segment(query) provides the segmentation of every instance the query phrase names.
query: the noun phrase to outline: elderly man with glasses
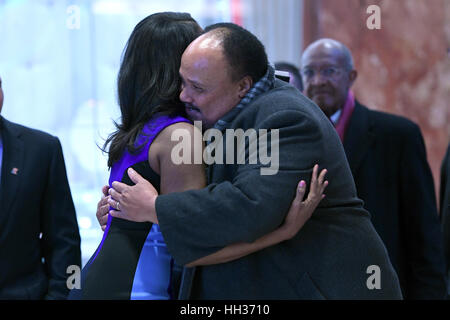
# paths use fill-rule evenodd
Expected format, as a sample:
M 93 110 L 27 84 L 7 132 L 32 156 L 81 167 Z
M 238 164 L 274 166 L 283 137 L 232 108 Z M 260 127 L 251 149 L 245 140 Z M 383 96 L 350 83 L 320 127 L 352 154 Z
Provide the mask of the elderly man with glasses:
M 419 126 L 406 118 L 368 109 L 357 101 L 350 90 L 357 77 L 351 52 L 344 44 L 331 39 L 321 39 L 308 46 L 302 56 L 301 64 L 304 93 L 319 106 L 334 125 L 342 141 L 354 178 L 358 195 L 365 203 L 364 207 L 371 213 L 373 225 L 386 245 L 391 260 L 398 274 L 403 293 L 404 299 L 443 299 L 446 295 L 445 268 L 441 231 L 438 218 L 435 193 L 432 175 L 426 156 L 424 141 Z

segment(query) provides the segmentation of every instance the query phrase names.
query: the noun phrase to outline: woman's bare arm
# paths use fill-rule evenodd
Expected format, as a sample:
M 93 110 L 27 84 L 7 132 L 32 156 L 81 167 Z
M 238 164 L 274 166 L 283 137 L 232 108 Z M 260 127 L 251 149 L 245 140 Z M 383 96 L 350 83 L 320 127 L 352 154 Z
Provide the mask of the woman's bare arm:
M 282 226 L 268 234 L 265 235 L 251 243 L 236 243 L 228 246 L 212 254 L 196 260 L 186 265 L 188 267 L 216 264 L 228 262 L 237 259 L 292 238 L 296 235 L 310 217 L 323 197 L 325 196 L 323 193 L 329 181 L 324 181 L 326 170 L 322 170 L 318 177 L 318 164 L 313 169 L 310 191 L 307 198 L 303 201 L 306 188 L 306 183 L 302 180 L 298 185 L 296 195 L 292 203 L 284 222 Z

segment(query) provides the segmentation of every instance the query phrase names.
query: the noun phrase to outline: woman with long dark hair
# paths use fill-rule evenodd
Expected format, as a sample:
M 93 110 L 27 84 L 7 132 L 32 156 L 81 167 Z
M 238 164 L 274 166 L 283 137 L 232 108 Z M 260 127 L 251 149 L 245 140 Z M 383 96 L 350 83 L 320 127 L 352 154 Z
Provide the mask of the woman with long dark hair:
M 120 123 L 116 123 L 116 131 L 109 136 L 103 148 L 109 155 L 108 165 L 111 170 L 109 183 L 116 181 L 132 184 L 126 170 L 131 167 L 154 185 L 161 194 L 202 188 L 206 186 L 205 170 L 203 164 L 176 164 L 171 159 L 171 152 L 178 142 L 171 139 L 172 134 L 179 129 L 192 139 L 201 135 L 186 116 L 185 108 L 178 99 L 181 83 L 178 73 L 183 50 L 203 31 L 189 14 L 167 12 L 150 15 L 137 24 L 128 41 L 118 74 L 118 96 L 121 113 Z M 172 299 L 177 297 L 173 287 L 174 262 L 166 247 L 158 225 L 149 223 L 137 223 L 109 216 L 103 238 L 99 246 L 82 271 L 81 290 L 73 290 L 69 298 L 78 299 Z M 306 202 L 301 202 L 305 189 L 304 181 L 300 186 L 297 197 L 283 226 L 250 245 L 237 244 L 224 248 L 216 254 L 194 261 L 190 265 L 217 263 L 228 261 L 282 241 L 293 236 L 309 217 L 319 202 L 326 184 L 323 180 L 323 174 L 317 178 L 317 168 L 314 169 L 311 191 Z M 201 141 L 191 141 L 192 148 L 203 145 Z

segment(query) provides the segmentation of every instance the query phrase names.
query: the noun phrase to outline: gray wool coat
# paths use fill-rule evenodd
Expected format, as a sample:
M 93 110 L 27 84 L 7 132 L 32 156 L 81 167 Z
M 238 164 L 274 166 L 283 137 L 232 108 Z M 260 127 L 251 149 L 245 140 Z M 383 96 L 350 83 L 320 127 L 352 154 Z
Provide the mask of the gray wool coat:
M 231 129 L 267 129 L 270 136 L 274 137 L 272 129 L 279 129 L 279 171 L 272 175 L 262 175 L 260 170 L 264 165 L 259 162 L 255 164 L 213 164 L 209 166 L 209 185 L 203 189 L 158 196 L 156 203 L 157 218 L 169 251 L 177 263 L 182 265 L 209 254 L 235 242 L 251 242 L 277 228 L 283 221 L 295 194 L 297 184 L 302 178 L 309 184 L 313 166 L 317 163 L 328 170 L 326 195 L 310 219 L 294 238 L 231 262 L 209 266 L 197 267 L 190 292 L 190 299 L 402 299 L 398 278 L 391 264 L 385 246 L 370 221 L 370 215 L 363 207 L 362 201 L 357 198 L 355 186 L 342 144 L 335 130 L 330 122 L 316 105 L 291 86 L 277 79 L 274 88 L 259 96 L 241 111 L 227 126 Z M 246 161 L 250 155 L 246 144 Z

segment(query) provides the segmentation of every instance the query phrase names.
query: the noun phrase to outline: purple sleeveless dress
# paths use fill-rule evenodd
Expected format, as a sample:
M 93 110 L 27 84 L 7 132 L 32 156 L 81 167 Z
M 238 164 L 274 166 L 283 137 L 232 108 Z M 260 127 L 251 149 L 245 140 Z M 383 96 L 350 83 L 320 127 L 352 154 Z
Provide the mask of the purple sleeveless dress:
M 173 260 L 168 252 L 158 225 L 150 223 L 137 223 L 109 216 L 106 228 L 99 247 L 83 269 L 82 273 L 81 288 L 77 294 L 73 289 L 69 298 L 76 299 L 140 299 L 163 300 L 173 298 L 171 282 L 173 266 Z M 159 115 L 146 124 L 137 141 L 137 145 L 144 145 L 136 154 L 131 154 L 126 150 L 120 160 L 112 165 L 109 183 L 110 187 L 113 181 L 121 181 L 129 185 L 133 184 L 127 174 L 127 170 L 130 166 L 150 182 L 159 192 L 160 178 L 151 168 L 148 161 L 148 152 L 151 144 L 155 138 L 163 129 L 172 124 L 180 122 L 192 123 L 187 119 L 179 116 L 173 117 Z

